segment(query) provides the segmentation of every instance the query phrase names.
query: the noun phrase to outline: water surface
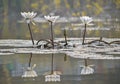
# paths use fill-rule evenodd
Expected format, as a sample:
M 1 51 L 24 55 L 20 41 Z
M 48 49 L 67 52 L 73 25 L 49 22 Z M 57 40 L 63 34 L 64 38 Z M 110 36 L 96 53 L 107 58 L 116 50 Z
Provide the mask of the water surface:
M 62 73 L 61 78 L 61 82 L 51 82 L 47 84 L 118 84 L 120 83 L 119 76 L 120 78 L 120 72 L 119 74 L 120 68 L 120 60 L 88 60 L 89 65 L 90 64 L 94 64 L 95 66 L 93 67 L 95 71 L 95 73 L 90 75 L 80 75 L 81 67 L 79 66 L 84 65 L 84 60 L 80 59 L 73 58 L 68 56 L 66 57 L 66 61 L 64 58 L 65 54 L 54 54 L 54 70 L 61 71 Z M 1 70 L 0 77 L 0 84 L 34 84 L 32 83 L 39 84 L 46 84 L 45 79 L 43 74 L 44 74 L 47 72 L 51 71 L 51 59 L 52 55 L 50 54 L 33 54 L 32 60 L 30 65 L 37 64 L 36 68 L 34 70 L 37 72 L 38 76 L 39 77 L 31 78 L 23 78 L 21 77 L 25 69 L 28 65 L 28 61 L 29 61 L 30 54 L 12 54 L 10 55 L 5 55 L 7 56 L 1 55 L 0 58 L 0 72 Z

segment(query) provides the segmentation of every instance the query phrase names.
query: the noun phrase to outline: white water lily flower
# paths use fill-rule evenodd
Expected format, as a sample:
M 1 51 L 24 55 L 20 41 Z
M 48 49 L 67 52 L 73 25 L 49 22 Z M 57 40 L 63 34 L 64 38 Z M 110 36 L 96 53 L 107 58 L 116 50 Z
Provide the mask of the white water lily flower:
M 27 67 L 27 69 L 22 76 L 23 77 L 37 77 L 38 76 L 36 72 L 33 70 L 36 66 L 36 64 L 34 64 L 33 67 Z
M 34 12 L 21 12 L 21 14 L 25 19 L 27 23 L 30 23 L 30 20 L 32 23 L 32 19 L 38 14 Z
M 94 20 L 90 17 L 88 16 L 83 16 L 81 17 L 80 18 L 83 24 L 88 24 Z
M 94 65 L 89 65 L 87 66 L 83 66 L 82 70 L 81 71 L 81 75 L 93 74 L 94 73 L 94 69 L 90 67 Z
M 50 22 L 54 22 L 60 17 L 58 16 L 53 16 L 47 15 L 49 16 L 44 16 L 44 18 Z
M 25 18 L 31 19 L 35 17 L 37 14 L 38 13 L 30 12 L 21 12 L 21 15 Z

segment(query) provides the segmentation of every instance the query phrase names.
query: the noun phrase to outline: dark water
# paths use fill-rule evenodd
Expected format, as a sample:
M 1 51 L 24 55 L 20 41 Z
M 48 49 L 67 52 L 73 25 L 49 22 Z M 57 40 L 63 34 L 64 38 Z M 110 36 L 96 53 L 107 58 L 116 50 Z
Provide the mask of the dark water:
M 89 65 L 94 64 L 94 67 L 95 73 L 90 75 L 80 75 L 81 68 L 79 67 L 82 65 L 84 65 L 84 60 L 80 59 L 73 58 L 68 56 L 67 56 L 65 61 L 64 57 L 65 59 L 65 55 L 63 54 L 54 54 L 54 66 L 53 64 L 54 70 L 61 71 L 62 73 L 61 77 L 61 81 L 59 82 L 45 82 L 44 74 L 47 72 L 51 71 L 51 59 L 52 55 L 50 54 L 33 54 L 32 60 L 31 61 L 31 65 L 35 64 L 37 65 L 34 70 L 37 72 L 38 76 L 39 77 L 31 78 L 23 78 L 21 77 L 23 73 L 24 72 L 26 67 L 28 67 L 28 63 L 30 55 L 31 54 L 13 54 L 9 55 L 3 56 L 1 54 L 0 59 L 0 84 L 120 84 L 120 60 L 88 60 L 88 63 Z

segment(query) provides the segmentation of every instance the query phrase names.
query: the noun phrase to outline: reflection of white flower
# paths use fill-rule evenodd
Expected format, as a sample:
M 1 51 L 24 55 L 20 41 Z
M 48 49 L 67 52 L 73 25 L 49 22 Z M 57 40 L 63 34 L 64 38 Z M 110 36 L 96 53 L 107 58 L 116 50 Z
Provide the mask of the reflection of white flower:
M 51 74 L 45 75 L 45 82 L 57 82 L 58 81 L 59 83 L 60 79 L 60 76 L 61 72 L 57 71 L 53 71 L 53 74 Z
M 93 65 L 89 65 L 87 66 L 83 66 L 82 70 L 81 71 L 81 75 L 93 74 L 94 73 L 94 69 L 90 67 Z
M 51 22 L 55 22 L 59 17 L 60 16 L 51 16 L 47 15 L 49 16 L 44 16 L 45 19 Z
M 83 24 L 88 24 L 94 20 L 90 17 L 88 16 L 83 16 L 81 17 L 80 18 Z
M 27 69 L 22 76 L 23 77 L 37 77 L 37 73 L 33 70 L 36 66 L 36 64 L 34 64 L 33 67 L 27 67 Z
M 50 74 L 52 75 L 46 75 L 45 78 L 45 82 L 49 82 L 52 81 L 53 82 L 60 81 L 60 75 L 54 74 Z
M 38 13 L 30 12 L 21 12 L 21 14 L 25 19 L 27 22 L 27 23 L 31 23 L 30 22 L 37 14 Z

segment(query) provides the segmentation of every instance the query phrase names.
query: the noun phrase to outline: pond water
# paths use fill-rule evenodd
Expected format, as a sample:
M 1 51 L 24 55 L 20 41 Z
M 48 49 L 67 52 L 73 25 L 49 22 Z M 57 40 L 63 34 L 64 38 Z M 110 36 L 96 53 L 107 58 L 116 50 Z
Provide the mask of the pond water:
M 62 73 L 61 77 L 61 81 L 59 82 L 50 82 L 50 84 L 80 84 L 78 83 L 84 84 L 88 83 L 93 84 L 119 84 L 120 82 L 119 78 L 120 76 L 120 72 L 119 74 L 120 68 L 120 60 L 89 60 L 88 63 L 90 64 L 94 64 L 95 73 L 90 75 L 81 75 L 80 73 L 81 69 L 80 66 L 83 65 L 84 65 L 84 60 L 80 59 L 78 59 L 67 56 L 66 60 L 64 60 L 64 54 L 54 54 L 54 70 L 61 71 Z M 24 72 L 26 67 L 28 66 L 28 62 L 30 55 L 31 54 L 11 54 L 13 55 L 1 56 L 0 57 L 0 72 L 1 70 L 0 77 L 0 84 L 34 84 L 32 83 L 39 84 L 46 84 L 45 81 L 44 74 L 47 72 L 51 71 L 51 56 L 53 55 L 49 54 L 44 55 L 42 54 L 33 54 L 32 60 L 31 61 L 31 65 L 36 64 L 38 64 L 37 65 L 34 70 L 37 72 L 38 76 L 39 77 L 31 78 L 23 78 L 21 77 Z
M 107 46 L 106 48 L 102 47 L 98 47 L 96 48 L 84 46 L 85 47 L 80 47 L 81 45 L 75 48 L 63 49 L 60 50 L 56 49 L 54 51 L 50 49 L 45 49 L 27 48 L 24 47 L 30 47 L 31 45 L 31 41 L 29 40 L 1 40 L 0 43 L 0 84 L 34 84 L 32 83 L 39 84 L 119 84 L 120 82 L 120 72 L 119 74 L 120 68 L 120 57 L 119 59 L 120 54 L 120 52 L 119 54 L 120 49 L 119 45 L 113 45 L 109 47 Z M 51 68 L 55 71 L 57 71 L 61 73 L 60 78 L 61 81 L 57 82 L 45 82 L 45 74 L 51 72 Z M 26 78 L 22 78 L 22 76 L 26 70 L 26 69 L 29 65 L 29 64 L 30 57 L 32 52 L 31 64 L 30 64 L 32 67 L 35 63 L 36 65 L 36 67 L 34 69 L 38 76 L 33 78 L 34 77 Z M 90 57 L 89 58 L 86 63 L 89 65 L 93 65 L 92 68 L 94 69 L 94 73 L 93 74 L 89 74 L 83 75 L 81 73 L 82 68 L 84 68 L 80 66 L 85 66 L 85 61 L 84 59 Z M 95 57 L 93 55 L 88 55 L 87 53 L 94 53 Z M 98 57 L 99 55 L 102 56 L 102 55 L 107 57 L 106 58 L 100 57 Z M 93 52 L 92 51 L 96 49 L 97 50 Z M 100 49 L 98 51 L 97 48 L 99 48 Z M 88 57 L 86 57 L 86 53 L 87 54 Z M 20 47 L 22 44 L 22 48 Z M 52 58 L 53 56 L 53 60 L 52 62 Z M 109 39 L 106 40 L 109 41 Z M 77 42 L 79 42 L 78 39 Z M 74 43 L 73 40 L 72 43 Z M 84 57 L 81 56 L 84 55 Z M 13 45 L 14 43 L 14 47 Z M 115 53 L 116 51 L 116 55 Z M 53 66 L 52 64 L 53 62 Z

